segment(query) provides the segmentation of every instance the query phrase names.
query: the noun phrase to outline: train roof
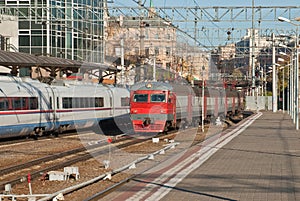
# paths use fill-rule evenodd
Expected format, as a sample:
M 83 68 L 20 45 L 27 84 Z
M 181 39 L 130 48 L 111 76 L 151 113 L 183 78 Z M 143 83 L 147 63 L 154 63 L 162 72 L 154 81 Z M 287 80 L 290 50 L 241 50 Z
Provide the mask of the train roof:
M 173 88 L 169 83 L 161 82 L 138 82 L 140 83 L 136 83 L 130 87 L 131 92 L 132 91 L 141 90 L 172 90 Z
M 191 86 L 190 85 L 183 82 L 176 83 L 162 82 L 148 81 L 150 82 L 141 82 L 137 83 L 132 86 L 131 85 L 130 91 L 145 90 L 149 90 L 168 91 L 172 91 L 178 94 L 188 94 L 193 93 L 193 90 Z

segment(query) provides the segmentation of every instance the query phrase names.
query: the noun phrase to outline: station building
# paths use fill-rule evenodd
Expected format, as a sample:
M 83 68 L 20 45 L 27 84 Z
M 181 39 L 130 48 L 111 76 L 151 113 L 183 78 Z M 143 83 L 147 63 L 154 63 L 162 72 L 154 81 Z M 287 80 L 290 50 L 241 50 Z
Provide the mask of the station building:
M 66 0 L 62 1 L 52 0 L 7 0 L 0 1 L 1 19 L 0 27 L 6 27 L 1 29 L 0 33 L 1 37 L 1 50 L 26 53 L 38 56 L 40 55 L 95 63 L 104 63 L 104 20 L 106 4 L 104 0 Z M 20 69 L 20 75 L 27 76 L 32 72 L 29 68 Z

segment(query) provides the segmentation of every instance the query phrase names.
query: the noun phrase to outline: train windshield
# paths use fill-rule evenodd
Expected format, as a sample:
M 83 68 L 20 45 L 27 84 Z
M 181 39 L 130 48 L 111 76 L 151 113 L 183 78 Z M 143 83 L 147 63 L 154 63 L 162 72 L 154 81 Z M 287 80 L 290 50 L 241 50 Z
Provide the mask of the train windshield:
M 151 99 L 150 97 L 151 101 L 152 102 L 165 102 L 165 94 L 151 94 Z
M 134 94 L 134 99 L 133 97 L 134 101 L 135 102 L 147 102 L 148 100 L 148 94 Z

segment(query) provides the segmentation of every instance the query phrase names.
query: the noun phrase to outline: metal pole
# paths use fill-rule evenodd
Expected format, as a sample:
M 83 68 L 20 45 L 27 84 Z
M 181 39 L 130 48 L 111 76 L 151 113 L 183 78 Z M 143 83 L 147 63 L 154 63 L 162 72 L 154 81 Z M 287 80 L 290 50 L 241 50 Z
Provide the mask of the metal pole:
M 290 67 L 289 71 L 290 69 L 289 78 L 289 88 L 290 86 L 289 90 L 290 88 L 289 93 L 289 110 L 290 108 L 289 114 L 292 118 L 293 116 L 293 108 L 292 110 L 293 106 L 293 51 L 291 52 L 290 63 Z
M 284 66 L 283 68 L 283 73 L 282 71 L 283 75 L 282 79 L 283 81 L 283 92 L 282 90 L 283 96 L 282 94 L 283 100 L 283 107 L 282 108 L 284 114 L 285 108 L 285 79 L 284 81 L 285 77 L 285 74 L 284 76 L 285 71 L 284 70 Z
M 291 83 L 292 81 L 291 86 L 291 116 L 293 120 L 293 123 L 295 123 L 295 115 L 294 117 L 295 111 L 295 91 L 294 93 L 295 87 L 295 68 L 294 70 L 295 66 L 293 58 L 294 56 L 294 52 L 293 50 L 292 60 L 291 75 Z
M 201 103 L 202 107 L 201 110 L 202 114 L 201 119 L 201 124 L 202 132 L 204 132 L 204 71 L 205 67 L 203 65 L 202 70 L 202 105 Z
M 119 84 L 124 85 L 125 85 L 124 78 L 123 80 L 124 76 L 124 36 L 122 36 L 121 41 L 121 83 Z
M 255 63 L 254 59 L 255 55 L 255 47 L 254 45 L 255 41 L 255 37 L 254 20 L 255 13 L 254 8 L 254 0 L 252 0 L 252 39 L 251 37 L 252 49 L 251 47 L 252 51 L 251 58 L 252 74 L 252 96 L 255 96 L 255 86 L 256 88 L 255 83 Z
M 275 56 L 275 35 L 276 34 L 272 33 L 272 94 L 273 112 L 277 112 L 277 96 L 276 79 L 276 73 Z
M 296 45 L 296 85 L 295 90 L 296 94 L 295 92 L 296 107 L 295 111 L 296 115 L 295 122 L 296 120 L 296 130 L 299 130 L 299 112 L 298 114 L 299 110 L 299 54 L 298 41 L 299 43 L 298 38 L 298 26 L 297 28 Z
M 153 81 L 156 81 L 156 56 L 154 56 L 153 67 Z
M 46 6 L 47 7 L 46 22 L 46 43 L 47 47 L 46 48 L 46 52 L 47 56 L 50 56 L 51 52 L 50 53 L 50 48 L 51 44 L 50 43 L 50 36 L 51 38 L 50 33 L 50 3 L 48 0 Z
M 290 98 L 290 68 L 289 66 L 288 72 L 288 76 L 287 91 L 287 107 L 288 113 L 290 116 L 290 102 L 289 104 Z

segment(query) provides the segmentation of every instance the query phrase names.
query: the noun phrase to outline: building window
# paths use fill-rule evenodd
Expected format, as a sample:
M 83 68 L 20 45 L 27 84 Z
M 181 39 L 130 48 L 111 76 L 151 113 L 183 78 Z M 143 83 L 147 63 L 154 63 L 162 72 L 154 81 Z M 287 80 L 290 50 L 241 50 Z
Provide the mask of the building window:
M 167 34 L 166 37 L 167 40 L 170 40 L 171 39 L 171 35 L 169 34 Z
M 147 47 L 145 49 L 145 56 L 148 57 L 150 56 L 150 49 L 151 48 Z
M 157 47 L 155 47 L 155 56 L 158 56 L 159 54 L 159 48 Z
M 166 55 L 169 56 L 171 55 L 171 48 L 170 47 L 166 47 Z

